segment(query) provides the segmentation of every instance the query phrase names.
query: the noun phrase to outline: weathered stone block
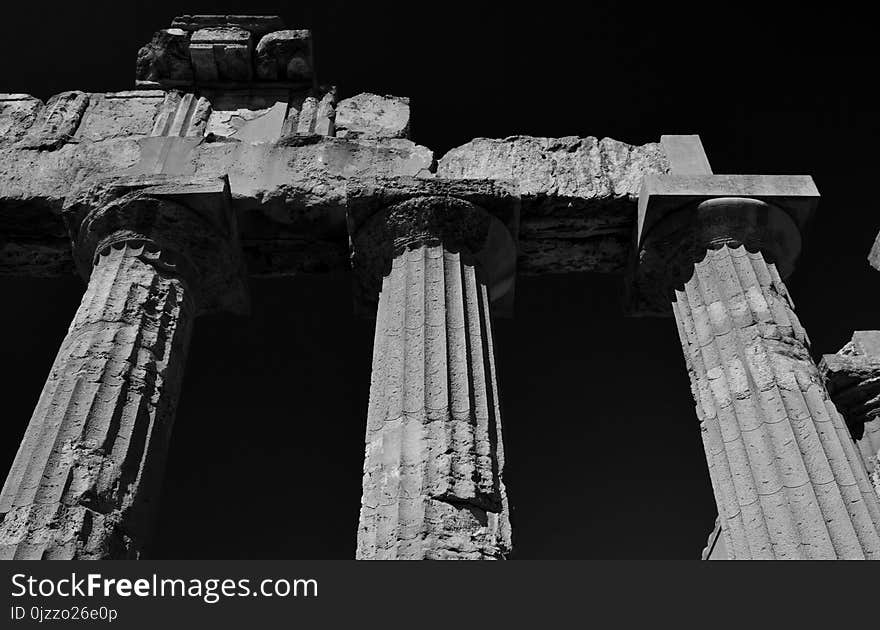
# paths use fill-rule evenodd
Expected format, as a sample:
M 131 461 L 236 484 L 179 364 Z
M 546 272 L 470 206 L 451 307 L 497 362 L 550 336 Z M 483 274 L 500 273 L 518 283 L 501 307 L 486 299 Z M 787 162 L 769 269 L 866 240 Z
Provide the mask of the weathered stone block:
M 27 132 L 37 119 L 40 112 L 44 106 L 41 100 L 25 94 L 0 94 L 0 146 L 10 145 L 20 140 Z
M 432 151 L 404 139 L 383 139 L 355 141 L 316 136 L 263 143 L 205 141 L 200 137 L 165 136 L 113 138 L 97 142 L 70 143 L 52 151 L 11 148 L 0 149 L 0 275 L 51 276 L 71 273 L 70 244 L 60 217 L 61 207 L 72 188 L 91 178 L 137 174 L 191 175 L 197 173 L 219 177 L 229 173 L 233 206 L 239 219 L 248 270 L 254 276 L 285 276 L 304 271 L 342 270 L 349 264 L 345 216 L 345 187 L 347 179 L 425 174 L 433 161 Z
M 258 37 L 268 32 L 284 29 L 285 25 L 281 17 L 269 15 L 183 15 L 175 18 L 172 22 L 172 27 L 188 31 L 196 31 L 201 29 L 221 27 L 235 27 L 249 31 Z
M 312 44 L 311 32 L 307 30 L 284 30 L 269 33 L 261 38 L 256 48 L 256 74 L 259 79 L 268 80 L 310 81 L 313 77 Z
M 165 98 L 165 91 L 128 91 L 103 94 L 91 94 L 88 106 L 75 135 L 78 141 L 99 141 L 115 137 L 148 135 L 153 127 L 156 116 Z
M 519 274 L 558 273 L 578 271 L 622 272 L 631 248 L 639 189 L 646 174 L 667 172 L 668 163 L 659 142 L 635 146 L 607 138 L 601 140 L 591 137 L 542 138 L 515 136 L 502 139 L 479 138 L 451 150 L 438 161 L 437 177 L 472 179 L 502 179 L 516 182 L 521 196 L 522 210 L 519 234 Z
M 200 82 L 233 81 L 249 81 L 252 77 L 251 54 L 251 33 L 243 29 L 231 27 L 219 27 L 198 30 L 193 33 L 190 42 L 190 53 L 196 80 Z
M 367 93 L 363 93 L 340 101 L 336 107 L 335 134 L 339 137 L 394 137 L 404 138 L 409 137 L 410 115 L 409 99 L 404 97 L 383 96 Z
M 833 402 L 844 418 L 868 472 L 872 474 L 872 480 L 880 495 L 880 471 L 877 467 L 880 455 L 880 331 L 854 331 L 851 341 L 835 354 L 825 354 L 820 362 L 819 368 Z
M 150 42 L 141 48 L 138 53 L 136 68 L 136 79 L 140 82 L 154 82 L 169 81 L 177 83 L 190 83 L 193 79 L 193 73 L 190 59 L 189 48 L 190 33 L 178 28 L 157 30 Z
M 55 149 L 64 144 L 73 137 L 81 121 L 83 115 L 89 103 L 89 95 L 83 92 L 75 91 L 68 91 L 51 97 L 35 123 L 31 126 L 27 134 L 21 141 L 19 146 L 23 148 L 44 149 Z

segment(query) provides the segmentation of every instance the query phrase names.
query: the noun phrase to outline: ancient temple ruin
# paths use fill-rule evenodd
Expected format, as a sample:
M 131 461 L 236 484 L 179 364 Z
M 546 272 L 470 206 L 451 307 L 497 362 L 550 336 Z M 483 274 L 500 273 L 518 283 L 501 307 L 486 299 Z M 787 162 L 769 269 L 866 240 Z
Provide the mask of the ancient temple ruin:
M 364 559 L 504 559 L 512 546 L 491 318 L 512 315 L 517 275 L 593 271 L 618 274 L 625 287 L 627 316 L 671 318 L 680 339 L 719 515 L 703 556 L 710 559 L 879 559 L 880 548 L 880 331 L 856 331 L 847 347 L 816 364 L 784 281 L 794 270 L 820 196 L 810 176 L 715 175 L 698 136 L 667 135 L 643 147 L 593 137 L 476 139 L 436 159 L 431 150 L 410 140 L 408 98 L 361 93 L 345 98 L 315 76 L 310 31 L 290 29 L 276 16 L 185 15 L 157 33 L 137 54 L 136 90 L 110 93 L 64 92 L 44 102 L 24 94 L 0 94 L 0 207 L 0 274 L 41 277 L 77 272 L 89 283 L 45 384 L 0 495 L 0 559 L 84 559 L 139 558 L 151 533 L 191 332 L 205 312 L 248 313 L 248 277 L 275 277 L 348 268 L 352 270 L 353 309 L 376 322 L 364 460 L 357 557 Z M 870 261 L 880 269 L 880 246 Z

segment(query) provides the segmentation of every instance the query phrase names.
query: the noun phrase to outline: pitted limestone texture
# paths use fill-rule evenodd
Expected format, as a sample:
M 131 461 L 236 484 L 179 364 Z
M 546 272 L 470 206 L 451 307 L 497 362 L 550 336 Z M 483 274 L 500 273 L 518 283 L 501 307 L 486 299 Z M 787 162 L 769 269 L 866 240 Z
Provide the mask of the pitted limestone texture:
M 62 344 L 0 496 L 0 557 L 7 559 L 102 559 L 139 557 L 148 538 L 157 501 L 194 313 L 185 282 L 180 277 L 162 272 L 147 244 L 122 242 L 99 255 L 85 295 Z
M 517 183 L 522 202 L 519 236 L 520 251 L 518 265 L 519 273 L 530 274 L 594 271 L 618 273 L 623 271 L 630 251 L 638 197 L 642 179 L 646 174 L 667 172 L 668 163 L 659 142 L 636 146 L 608 138 L 580 137 L 545 138 L 522 136 L 513 136 L 502 139 L 479 138 L 451 150 L 438 160 L 437 176 L 446 178 L 510 180 Z
M 872 482 L 880 495 L 880 470 L 877 465 L 880 460 L 880 331 L 854 331 L 851 341 L 835 354 L 824 355 L 819 367 L 836 408 L 843 414 Z
M 748 252 L 743 246 L 708 250 L 704 259 L 695 265 L 692 278 L 677 292 L 673 308 L 689 374 L 727 552 L 730 559 L 880 559 L 880 504 L 845 424 L 830 399 L 808 349 L 809 341 L 794 311 L 793 304 L 774 264 L 767 264 L 760 252 Z
M 439 245 L 416 245 L 395 257 L 390 273 L 384 278 L 377 319 L 367 426 L 362 505 L 356 555 L 362 559 L 503 559 L 511 546 L 508 502 L 503 481 L 504 462 L 500 412 L 487 289 L 467 252 L 452 252 Z

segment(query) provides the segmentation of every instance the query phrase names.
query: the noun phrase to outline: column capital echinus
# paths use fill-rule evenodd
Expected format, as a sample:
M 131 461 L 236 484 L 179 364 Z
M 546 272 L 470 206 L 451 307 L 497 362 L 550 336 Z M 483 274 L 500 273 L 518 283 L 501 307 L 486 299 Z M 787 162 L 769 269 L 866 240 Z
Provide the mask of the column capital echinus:
M 249 307 L 244 268 L 235 218 L 231 204 L 228 178 L 183 176 L 152 175 L 146 176 L 116 177 L 92 180 L 75 190 L 65 201 L 63 214 L 71 238 L 76 265 L 80 274 L 87 280 L 100 257 L 108 254 L 112 248 L 126 247 L 145 261 L 183 279 L 193 297 L 197 314 L 216 312 L 247 314 Z
M 484 274 L 495 312 L 502 315 L 511 315 L 516 265 L 516 242 L 519 214 L 519 197 L 514 185 L 498 180 L 438 180 L 399 177 L 350 182 L 347 186 L 346 197 L 347 220 L 352 252 L 351 256 L 355 279 L 355 310 L 361 316 L 373 316 L 383 278 L 390 273 L 393 260 L 405 251 L 425 245 L 442 245 L 446 250 L 460 253 Z
M 706 257 L 707 251 L 725 246 L 744 246 L 749 252 L 761 252 L 767 261 L 775 264 L 783 280 L 793 272 L 803 247 L 803 235 L 818 203 L 819 194 L 810 176 L 719 175 L 648 175 L 643 182 L 638 208 L 638 221 L 627 289 L 627 312 L 634 316 L 670 316 L 674 290 L 682 287 L 693 274 L 694 265 Z

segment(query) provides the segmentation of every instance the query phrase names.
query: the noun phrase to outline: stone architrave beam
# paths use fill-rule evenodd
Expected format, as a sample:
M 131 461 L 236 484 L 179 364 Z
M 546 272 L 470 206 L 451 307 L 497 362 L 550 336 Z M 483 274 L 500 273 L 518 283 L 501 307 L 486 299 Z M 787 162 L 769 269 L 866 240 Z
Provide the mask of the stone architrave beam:
M 313 134 L 330 127 L 305 121 L 297 101 L 290 101 L 276 129 L 264 125 L 277 112 L 266 102 L 235 104 L 218 91 L 195 97 L 154 89 L 108 95 L 91 94 L 85 111 L 67 110 L 73 137 L 55 140 L 41 132 L 53 149 L 25 149 L 18 143 L 40 119 L 46 107 L 36 99 L 0 101 L 0 129 L 5 118 L 8 131 L 0 143 L 0 275 L 56 276 L 72 272 L 71 254 L 59 210 L 71 188 L 90 178 L 145 173 L 188 174 L 196 171 L 219 176 L 228 174 L 249 273 L 258 276 L 283 276 L 305 271 L 344 269 L 347 265 L 347 232 L 344 224 L 346 180 L 388 176 L 418 176 L 431 179 L 456 179 L 459 171 L 464 179 L 516 181 L 522 204 L 517 272 L 527 274 L 593 271 L 620 273 L 625 269 L 636 218 L 639 186 L 644 173 L 666 171 L 665 156 L 659 144 L 636 147 L 609 140 L 519 138 L 514 142 L 484 140 L 476 143 L 480 162 L 464 162 L 464 148 L 452 150 L 435 169 L 432 151 L 403 138 L 381 136 L 403 133 L 397 123 L 386 129 L 388 108 L 366 109 L 369 99 L 360 102 L 358 117 L 344 117 L 346 138 L 285 135 L 288 129 Z M 561 173 L 553 178 L 547 165 L 555 160 Z M 317 115 L 320 103 L 315 99 L 312 110 Z

